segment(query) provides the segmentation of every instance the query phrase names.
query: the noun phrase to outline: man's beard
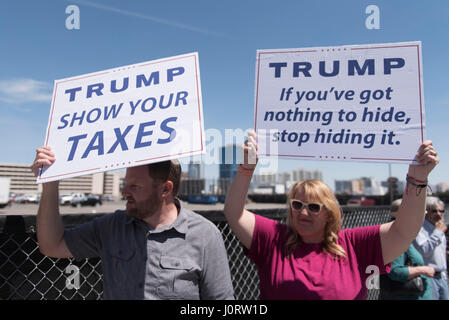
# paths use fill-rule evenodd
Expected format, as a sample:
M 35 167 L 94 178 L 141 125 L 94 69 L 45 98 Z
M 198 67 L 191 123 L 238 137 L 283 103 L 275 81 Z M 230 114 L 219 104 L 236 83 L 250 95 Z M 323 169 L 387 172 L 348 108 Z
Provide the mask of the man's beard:
M 157 198 L 156 196 L 148 198 L 146 201 L 139 202 L 135 202 L 135 200 L 131 198 L 127 199 L 133 201 L 132 207 L 126 207 L 126 214 L 132 217 L 142 220 L 146 218 L 150 217 L 156 213 L 160 209 L 162 205 L 162 201 Z

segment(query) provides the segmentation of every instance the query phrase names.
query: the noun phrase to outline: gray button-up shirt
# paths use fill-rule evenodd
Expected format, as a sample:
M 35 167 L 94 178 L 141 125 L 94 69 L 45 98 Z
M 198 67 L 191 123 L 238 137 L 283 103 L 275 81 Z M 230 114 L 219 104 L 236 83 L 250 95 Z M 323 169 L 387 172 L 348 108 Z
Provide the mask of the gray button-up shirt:
M 446 239 L 445 234 L 441 231 L 436 229 L 435 226 L 426 219 L 424 219 L 424 223 L 419 233 L 414 241 L 415 248 L 422 254 L 424 261 L 425 265 L 433 267 L 437 272 L 446 271 L 447 267 L 446 262 Z
M 153 230 L 143 221 L 129 216 L 123 211 L 108 214 L 71 229 L 65 230 L 64 237 L 70 251 L 77 260 L 95 257 L 102 257 L 104 299 L 234 299 L 227 256 L 222 237 L 217 227 L 207 219 L 189 210 L 181 208 L 178 216 L 173 224 Z

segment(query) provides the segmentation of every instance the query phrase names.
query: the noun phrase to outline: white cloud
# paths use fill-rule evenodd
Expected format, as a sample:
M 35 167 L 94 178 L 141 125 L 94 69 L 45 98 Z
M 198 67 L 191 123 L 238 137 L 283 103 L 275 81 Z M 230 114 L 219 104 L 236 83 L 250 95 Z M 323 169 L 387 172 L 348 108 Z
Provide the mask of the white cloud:
M 20 104 L 32 102 L 46 102 L 50 103 L 52 98 L 52 85 L 46 82 L 30 79 L 20 79 L 0 80 L 0 101 L 13 104 Z
M 186 24 L 171 20 L 161 18 L 154 16 L 149 15 L 135 12 L 127 11 L 108 6 L 102 5 L 97 3 L 89 2 L 81 0 L 67 0 L 72 3 L 79 4 L 91 7 L 102 10 L 116 13 L 132 17 L 144 19 L 152 22 L 169 26 L 185 30 L 203 34 L 208 35 L 219 37 L 228 38 L 228 36 L 220 33 Z

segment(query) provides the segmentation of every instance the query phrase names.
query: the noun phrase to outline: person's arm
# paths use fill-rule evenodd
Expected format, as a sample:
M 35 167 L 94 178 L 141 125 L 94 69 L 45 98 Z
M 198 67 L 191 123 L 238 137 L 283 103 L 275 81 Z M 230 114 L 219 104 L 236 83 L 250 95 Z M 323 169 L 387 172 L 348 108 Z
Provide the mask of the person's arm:
M 386 275 L 392 280 L 401 282 L 405 282 L 408 280 L 409 276 L 409 270 L 407 266 L 405 266 L 406 254 L 408 253 L 404 253 L 395 259 L 391 264 L 391 269 L 389 273 Z
M 388 277 L 393 280 L 402 282 L 406 282 L 407 280 L 412 279 L 421 275 L 424 275 L 429 277 L 433 277 L 435 271 L 432 267 L 428 266 L 405 266 L 406 259 L 406 255 L 409 254 L 409 250 L 406 253 L 400 256 L 393 261 L 391 265 L 391 270 L 389 274 L 388 272 Z
M 40 252 L 45 255 L 56 258 L 70 258 L 72 256 L 64 240 L 64 229 L 59 212 L 59 184 L 56 180 L 56 182 L 43 183 L 43 188 L 37 216 L 37 236 Z M 55 161 L 55 157 L 48 147 L 42 147 L 37 149 L 36 154 L 36 158 L 34 162 L 31 166 L 33 173 L 37 176 L 39 171 L 42 166 L 49 166 Z
M 430 266 L 409 266 L 408 268 L 409 274 L 408 279 L 411 279 L 416 277 L 422 275 L 432 278 L 434 276 L 435 272 L 434 268 Z
M 405 252 L 418 233 L 424 221 L 426 192 L 426 188 L 418 188 L 411 184 L 407 183 L 407 190 L 404 194 L 402 202 L 396 217 L 395 221 L 381 225 L 380 230 L 381 243 L 384 263 L 387 264 L 391 262 L 400 255 Z M 439 159 L 431 141 L 425 141 L 420 147 L 416 159 L 420 165 L 409 165 L 408 175 L 416 180 L 426 181 L 429 174 L 438 163 Z
M 238 171 L 228 191 L 226 198 L 224 209 L 224 213 L 230 227 L 245 248 L 250 249 L 251 244 L 254 231 L 255 221 L 255 217 L 253 213 L 244 208 L 248 191 L 252 176 L 249 172 L 255 169 L 257 160 L 256 155 L 257 146 L 256 135 L 252 130 L 248 134 L 248 140 L 242 147 L 244 154 L 244 160 L 243 167 L 247 170 L 248 174 L 244 174 Z
M 415 240 L 416 247 L 418 251 L 422 254 L 422 256 L 427 258 L 433 255 L 434 251 L 437 246 L 441 244 L 442 238 L 443 233 L 439 230 L 437 229 L 429 236 L 422 232 L 419 233 Z

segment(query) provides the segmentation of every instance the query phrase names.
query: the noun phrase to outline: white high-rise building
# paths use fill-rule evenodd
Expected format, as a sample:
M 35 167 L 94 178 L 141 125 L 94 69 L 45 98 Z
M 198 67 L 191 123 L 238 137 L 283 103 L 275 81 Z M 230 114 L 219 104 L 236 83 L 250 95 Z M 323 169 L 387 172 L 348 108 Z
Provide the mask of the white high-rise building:
M 275 185 L 276 183 L 276 174 L 277 173 L 273 172 L 266 171 L 266 172 L 255 174 L 253 176 L 252 182 L 254 187 L 270 185 Z
M 323 181 L 323 175 L 321 170 L 308 170 L 300 168 L 299 168 L 292 170 L 293 180 L 294 181 L 300 181 L 308 179 L 314 179 L 318 180 Z
M 103 172 L 70 178 L 60 180 L 59 187 L 60 194 L 76 192 L 84 193 L 103 194 L 107 194 L 112 195 L 117 198 L 121 196 L 121 188 L 125 173 L 122 169 L 117 171 L 109 172 Z M 42 184 L 36 184 L 36 179 L 31 170 L 29 165 L 13 164 L 0 164 L 0 177 L 7 177 L 11 179 L 11 183 L 10 192 L 17 194 L 33 194 L 42 192 Z
M 202 179 L 204 174 L 203 173 L 203 167 L 201 162 L 195 162 L 191 161 L 188 166 L 188 178 L 191 179 Z
M 278 174 L 278 183 L 280 184 L 284 184 L 284 185 L 292 181 L 292 177 L 291 173 L 286 172 L 282 172 Z
M 383 187 L 382 187 L 380 182 L 378 182 L 375 178 L 369 177 L 363 177 L 359 179 L 361 181 L 362 189 L 362 194 L 367 195 L 383 195 L 388 191 Z
M 321 170 L 313 170 L 311 173 L 312 180 L 313 179 L 323 181 L 323 175 Z
M 335 180 L 335 193 L 338 194 L 349 194 L 358 195 L 363 194 L 363 184 L 361 180 L 359 179 L 355 179 L 351 180 Z
M 388 189 L 383 186 L 375 179 L 371 177 L 361 177 L 363 178 L 348 180 L 335 180 L 335 193 L 340 194 L 365 195 L 384 195 Z

